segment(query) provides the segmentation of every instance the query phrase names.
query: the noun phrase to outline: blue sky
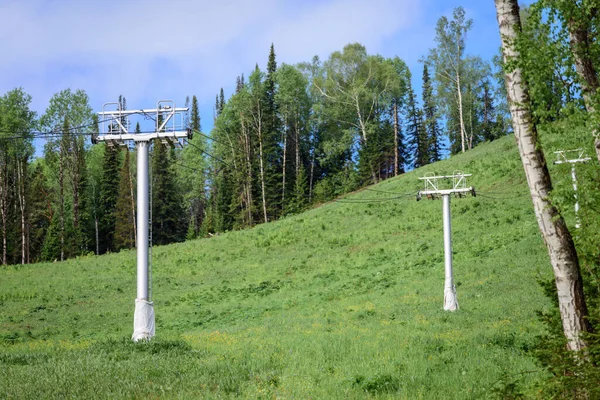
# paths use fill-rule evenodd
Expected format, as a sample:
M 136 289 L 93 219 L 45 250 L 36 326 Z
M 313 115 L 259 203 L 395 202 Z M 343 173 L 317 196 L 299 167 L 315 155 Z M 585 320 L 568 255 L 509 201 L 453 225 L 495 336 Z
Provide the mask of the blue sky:
M 32 106 L 39 114 L 43 113 L 51 96 L 62 89 L 85 89 L 89 96 L 92 108 L 99 112 L 105 102 L 116 101 L 120 93 L 127 98 L 129 108 L 154 108 L 158 99 L 173 99 L 178 105 L 183 105 L 186 95 L 197 95 L 200 104 L 203 129 L 208 130 L 212 126 L 214 97 L 223 86 L 227 97 L 232 93 L 237 75 L 244 73 L 247 77 L 256 64 L 265 69 L 270 44 L 274 44 L 278 62 L 291 64 L 310 60 L 315 53 L 324 59 L 332 52 L 351 42 L 359 42 L 366 46 L 369 53 L 377 53 L 387 57 L 398 56 L 406 61 L 413 73 L 416 88 L 420 86 L 421 66 L 418 61 L 434 44 L 435 24 L 440 15 L 450 16 L 454 7 L 463 6 L 474 23 L 467 40 L 467 52 L 489 60 L 498 50 L 500 43 L 493 0 L 314 0 L 296 1 L 274 0 L 232 1 L 175 0 L 0 0 L 0 43 L 4 44 L 0 66 L 0 94 L 19 86 L 34 97 Z

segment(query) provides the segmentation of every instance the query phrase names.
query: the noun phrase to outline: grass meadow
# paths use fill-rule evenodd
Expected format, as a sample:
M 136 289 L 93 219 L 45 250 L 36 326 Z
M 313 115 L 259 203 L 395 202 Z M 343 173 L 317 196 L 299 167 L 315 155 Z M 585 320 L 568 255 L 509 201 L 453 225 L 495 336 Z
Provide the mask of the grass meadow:
M 131 343 L 136 286 L 135 250 L 102 256 L 89 256 L 62 262 L 0 268 L 0 398 L 124 398 L 437 399 L 510 398 L 521 393 L 536 397 L 536 384 L 546 376 L 531 355 L 535 337 L 545 331 L 535 313 L 551 307 L 536 280 L 553 277 L 548 257 L 538 230 L 514 139 L 508 136 L 461 155 L 405 174 L 301 214 L 245 230 L 153 249 L 152 289 L 156 315 L 156 338 L 148 343 Z M 441 201 L 415 200 L 415 196 L 402 196 L 422 188 L 418 177 L 427 172 L 452 173 L 455 169 L 474 174 L 468 182 L 476 187 L 478 197 L 452 198 L 454 272 L 460 310 L 452 313 L 442 311 L 444 273 Z

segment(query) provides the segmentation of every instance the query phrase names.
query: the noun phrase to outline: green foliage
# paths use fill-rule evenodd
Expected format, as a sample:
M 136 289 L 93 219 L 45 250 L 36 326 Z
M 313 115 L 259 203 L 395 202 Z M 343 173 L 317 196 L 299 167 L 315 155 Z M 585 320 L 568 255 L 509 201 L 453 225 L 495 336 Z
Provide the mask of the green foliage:
M 451 21 L 446 16 L 439 18 L 436 27 L 436 47 L 431 49 L 425 61 L 433 69 L 437 104 L 446 121 L 446 131 L 450 144 L 450 153 L 455 154 L 471 149 L 480 142 L 486 139 L 481 124 L 486 124 L 486 118 L 481 109 L 485 107 L 484 101 L 493 102 L 490 98 L 491 92 L 487 92 L 488 99 L 484 100 L 484 84 L 490 85 L 491 71 L 489 62 L 483 60 L 479 57 L 467 55 L 467 35 L 473 25 L 473 20 L 466 17 L 466 13 L 463 7 L 458 7 L 453 10 Z

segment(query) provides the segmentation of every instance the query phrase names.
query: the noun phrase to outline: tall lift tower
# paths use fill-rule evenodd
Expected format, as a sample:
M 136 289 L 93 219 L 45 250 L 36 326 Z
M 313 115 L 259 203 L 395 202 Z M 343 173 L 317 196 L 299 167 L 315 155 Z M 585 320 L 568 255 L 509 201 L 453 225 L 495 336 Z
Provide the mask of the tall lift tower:
M 456 197 L 462 198 L 469 194 L 476 196 L 475 189 L 466 185 L 466 178 L 472 174 L 465 174 L 461 171 L 454 171 L 453 175 L 445 175 L 437 176 L 432 172 L 418 179 L 424 181 L 424 190 L 419 191 L 417 195 L 417 200 L 421 200 L 423 196 L 431 200 L 442 198 L 443 210 L 443 233 L 444 237 L 445 271 L 444 298 L 443 309 L 446 311 L 454 311 L 459 308 L 456 293 L 456 289 L 453 280 L 452 257 L 451 221 L 450 204 L 450 197 L 453 193 Z M 447 186 L 450 180 L 452 186 Z
M 149 170 L 149 147 L 153 141 L 159 140 L 162 145 L 181 146 L 180 139 L 186 138 L 191 139 L 192 133 L 190 129 L 184 129 L 184 116 L 188 108 L 176 108 L 173 100 L 159 100 L 155 109 L 123 110 L 119 102 L 105 103 L 99 115 L 102 122 L 99 128 L 99 135 L 92 135 L 92 143 L 106 142 L 109 147 L 128 146 L 129 141 L 135 143 L 137 154 L 137 239 L 136 245 L 137 255 L 137 292 L 135 304 L 133 341 L 148 340 L 155 335 L 155 320 L 153 304 L 151 297 L 151 279 L 149 266 L 151 243 L 151 229 Z M 129 117 L 135 114 L 140 114 L 149 117 L 155 121 L 154 131 L 149 133 L 129 133 Z

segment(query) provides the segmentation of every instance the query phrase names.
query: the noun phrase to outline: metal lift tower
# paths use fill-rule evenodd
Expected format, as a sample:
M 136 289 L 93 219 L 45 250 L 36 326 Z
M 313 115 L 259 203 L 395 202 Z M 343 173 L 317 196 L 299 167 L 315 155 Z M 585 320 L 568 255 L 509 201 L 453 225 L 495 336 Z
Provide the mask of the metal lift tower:
M 159 100 L 155 109 L 135 110 L 122 110 L 118 102 L 106 103 L 98 114 L 102 122 L 99 134 L 92 136 L 92 143 L 106 142 L 109 147 L 127 146 L 127 142 L 134 142 L 137 150 L 137 240 L 136 244 L 137 256 L 137 293 L 135 304 L 133 341 L 148 340 L 155 335 L 155 321 L 153 303 L 151 297 L 151 279 L 149 265 L 151 242 L 150 190 L 149 181 L 149 147 L 152 141 L 158 139 L 164 145 L 181 147 L 180 139 L 185 138 L 191 139 L 191 130 L 183 128 L 184 115 L 189 108 L 176 108 L 173 100 Z M 130 133 L 128 117 L 134 114 L 139 114 L 152 118 L 155 122 L 155 131 L 150 133 Z
M 575 164 L 580 163 L 586 163 L 592 159 L 589 157 L 585 156 L 583 149 L 577 149 L 573 150 L 559 151 L 554 152 L 557 158 L 554 162 L 554 164 L 558 164 L 571 163 L 571 171 L 572 183 L 574 192 L 575 206 L 576 228 L 579 229 L 580 227 L 580 222 L 578 214 L 579 210 L 579 205 L 577 195 L 577 180 L 575 170 Z M 572 154 L 571 158 L 568 157 Z
M 466 178 L 472 174 L 465 174 L 461 171 L 454 171 L 453 175 L 447 175 L 437 176 L 433 173 L 427 174 L 419 179 L 424 181 L 425 185 L 424 190 L 418 192 L 417 196 L 417 200 L 421 200 L 422 197 L 432 200 L 442 197 L 443 211 L 443 229 L 444 237 L 445 271 L 444 300 L 443 309 L 446 311 L 456 311 L 459 307 L 456 295 L 456 289 L 453 280 L 452 257 L 451 223 L 450 202 L 450 195 L 453 194 L 457 197 L 461 198 L 469 194 L 475 196 L 475 188 L 466 186 Z M 452 181 L 452 188 L 441 189 L 441 184 L 450 180 Z

